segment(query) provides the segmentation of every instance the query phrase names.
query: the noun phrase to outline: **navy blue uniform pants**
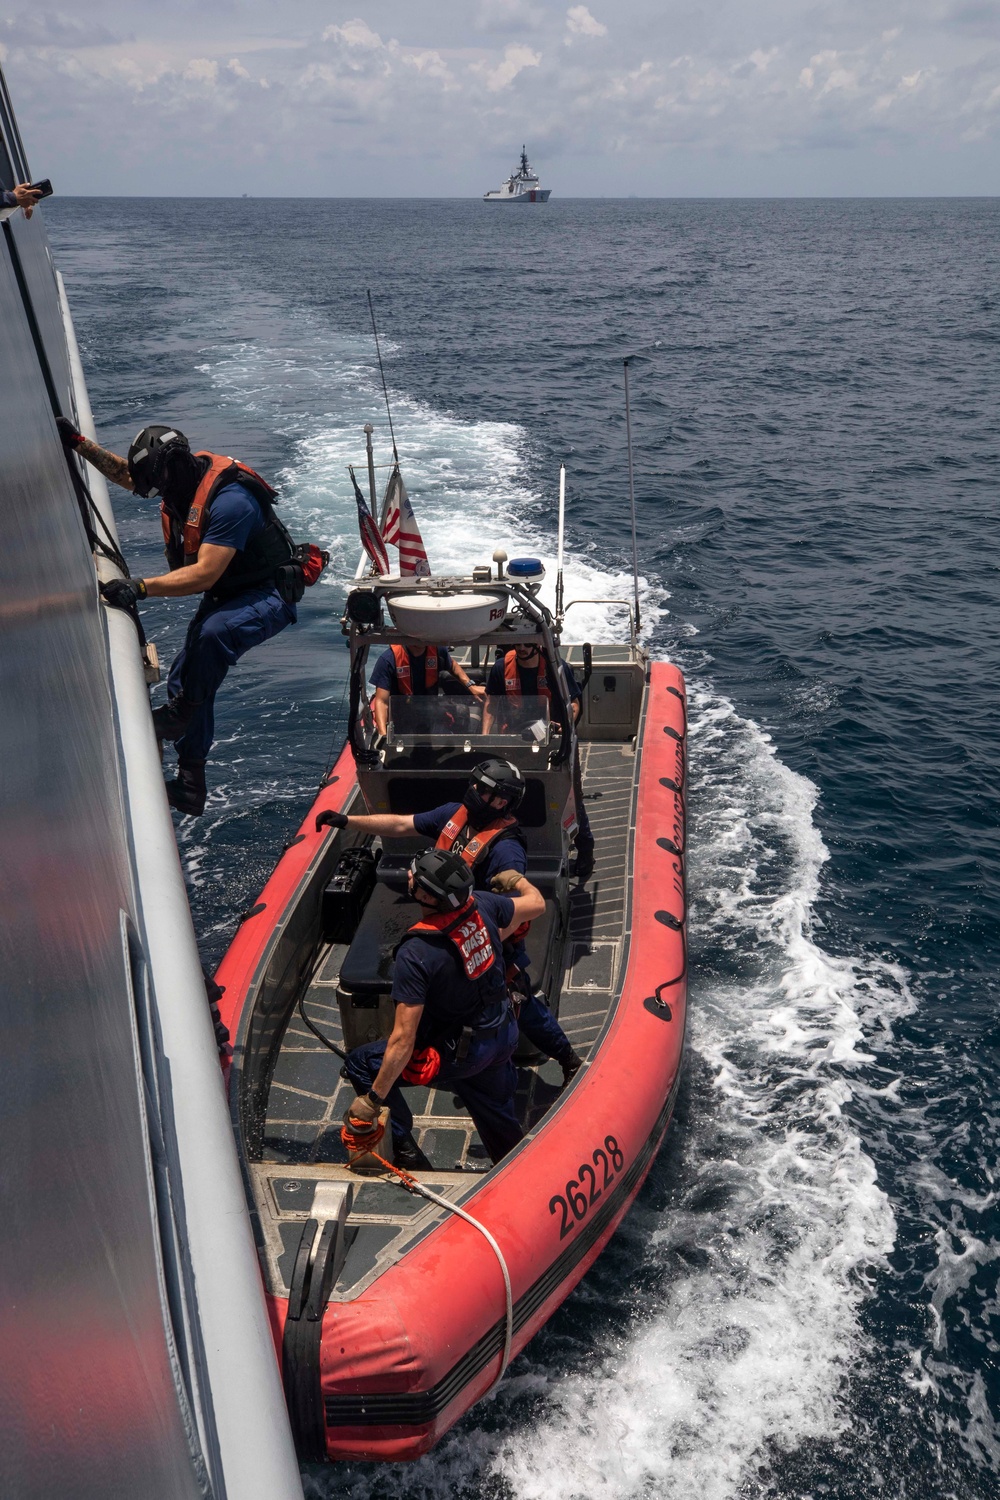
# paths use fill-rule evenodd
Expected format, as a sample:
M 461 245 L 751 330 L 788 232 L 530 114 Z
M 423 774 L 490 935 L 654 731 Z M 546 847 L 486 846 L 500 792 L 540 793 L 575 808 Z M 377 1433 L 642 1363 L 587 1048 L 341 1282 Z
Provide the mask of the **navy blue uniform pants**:
M 495 1037 L 472 1038 L 465 1058 L 460 1061 L 455 1057 L 455 1048 L 441 1047 L 441 1068 L 431 1086 L 448 1088 L 458 1096 L 469 1113 L 491 1160 L 497 1162 L 521 1140 L 523 1133 L 514 1112 L 516 1072 L 511 1059 L 517 1045 L 518 1027 L 510 1008 Z M 353 1049 L 348 1056 L 344 1071 L 358 1092 L 366 1092 L 373 1084 L 382 1064 L 387 1042 L 380 1040 Z M 402 1086 L 397 1081 L 387 1096 L 393 1137 L 401 1140 L 412 1131 L 413 1116 Z
M 167 684 L 169 698 L 181 696 L 199 706 L 185 733 L 176 742 L 180 758 L 191 761 L 205 761 L 214 739 L 214 702 L 216 694 L 228 671 L 246 652 L 278 633 L 297 619 L 296 608 L 284 602 L 274 587 L 265 586 L 244 592 L 222 603 L 213 603 L 207 594 L 189 625 L 184 646 L 172 663 Z
M 568 1060 L 573 1049 L 570 1041 L 554 1016 L 542 999 L 531 993 L 522 1000 L 518 1018 L 520 1030 L 531 1043 L 547 1056 L 561 1063 Z

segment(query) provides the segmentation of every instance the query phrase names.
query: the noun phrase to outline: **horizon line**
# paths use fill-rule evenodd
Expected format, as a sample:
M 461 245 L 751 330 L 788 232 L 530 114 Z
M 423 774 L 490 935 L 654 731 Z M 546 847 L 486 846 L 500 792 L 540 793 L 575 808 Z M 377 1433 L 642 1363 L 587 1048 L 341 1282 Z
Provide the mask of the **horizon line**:
M 539 209 L 550 207 L 552 202 L 727 201 L 739 202 L 780 201 L 986 201 L 1000 199 L 1000 191 L 976 193 L 953 193 L 939 192 L 890 194 L 857 192 L 853 193 L 686 193 L 606 195 L 562 195 L 544 204 L 529 205 Z M 362 202 L 366 201 L 475 203 L 487 201 L 480 196 L 457 195 L 369 194 L 314 194 L 267 195 L 258 193 L 219 194 L 190 192 L 180 193 L 148 193 L 56 192 L 43 206 L 59 198 L 67 199 L 179 201 L 195 200 L 204 201 L 333 202 Z

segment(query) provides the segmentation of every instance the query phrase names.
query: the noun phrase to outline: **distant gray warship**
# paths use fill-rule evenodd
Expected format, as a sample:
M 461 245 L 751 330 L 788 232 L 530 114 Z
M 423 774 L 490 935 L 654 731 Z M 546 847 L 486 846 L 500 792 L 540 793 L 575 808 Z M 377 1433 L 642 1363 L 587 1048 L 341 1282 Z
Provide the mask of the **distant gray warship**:
M 484 196 L 484 202 L 542 203 L 547 202 L 550 196 L 551 189 L 540 187 L 538 175 L 530 168 L 526 154 L 526 150 L 523 145 L 519 166 L 498 189 L 488 191 Z

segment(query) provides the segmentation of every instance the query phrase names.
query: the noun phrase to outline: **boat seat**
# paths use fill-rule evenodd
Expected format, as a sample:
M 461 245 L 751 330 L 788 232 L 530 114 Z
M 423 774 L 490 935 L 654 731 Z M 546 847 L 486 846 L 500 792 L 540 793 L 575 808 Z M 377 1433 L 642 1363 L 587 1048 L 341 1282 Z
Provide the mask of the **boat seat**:
M 391 989 L 393 969 L 393 951 L 407 929 L 420 919 L 422 908 L 405 894 L 379 879 L 375 885 L 340 971 L 340 988 L 349 995 L 370 997 L 374 1005 L 377 996 Z

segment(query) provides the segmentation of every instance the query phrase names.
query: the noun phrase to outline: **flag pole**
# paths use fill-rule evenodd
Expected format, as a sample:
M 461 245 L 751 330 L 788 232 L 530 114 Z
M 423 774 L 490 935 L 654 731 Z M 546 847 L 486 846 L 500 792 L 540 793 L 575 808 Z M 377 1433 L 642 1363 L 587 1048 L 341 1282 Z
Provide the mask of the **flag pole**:
M 378 513 L 378 506 L 376 496 L 376 487 L 372 435 L 374 430 L 372 423 L 365 423 L 364 432 L 366 436 L 366 447 L 371 503 L 371 511 L 374 518 Z
M 556 616 L 557 624 L 561 626 L 563 615 L 564 582 L 563 577 L 565 512 L 565 491 L 566 479 L 565 466 L 561 464 L 559 480 L 558 537 L 556 592 Z
M 640 626 L 639 584 L 638 575 L 635 493 L 634 488 L 633 465 L 628 369 L 629 369 L 629 358 L 623 360 L 624 372 L 629 488 L 630 500 L 634 603 L 634 634 L 638 637 Z

